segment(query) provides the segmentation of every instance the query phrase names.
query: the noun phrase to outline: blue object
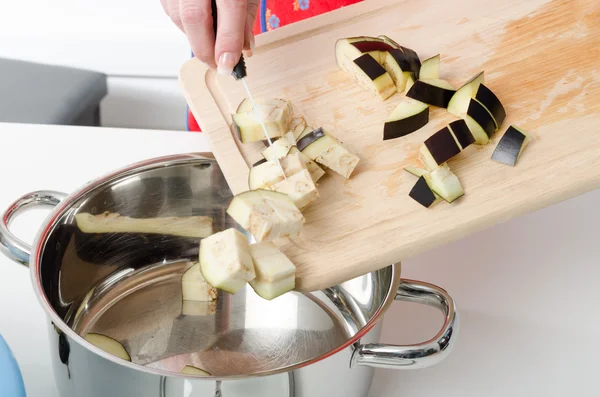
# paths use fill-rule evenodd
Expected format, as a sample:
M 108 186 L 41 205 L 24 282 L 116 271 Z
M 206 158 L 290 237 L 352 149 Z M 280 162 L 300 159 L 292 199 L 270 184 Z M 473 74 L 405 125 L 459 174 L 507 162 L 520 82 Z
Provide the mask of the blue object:
M 4 397 L 26 397 L 24 385 L 20 370 L 13 354 L 9 347 L 0 334 L 0 395 Z

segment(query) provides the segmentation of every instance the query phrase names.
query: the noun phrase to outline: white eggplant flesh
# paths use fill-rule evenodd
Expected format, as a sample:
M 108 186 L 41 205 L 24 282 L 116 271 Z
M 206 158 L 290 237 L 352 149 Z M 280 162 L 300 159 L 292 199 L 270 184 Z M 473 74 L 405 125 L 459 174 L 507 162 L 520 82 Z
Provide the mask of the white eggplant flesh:
M 358 156 L 350 152 L 331 136 L 324 134 L 302 149 L 302 152 L 312 159 L 337 173 L 347 179 L 348 179 L 358 164 L 360 160 Z M 304 137 L 308 138 L 309 136 Z
M 288 155 L 289 151 L 295 145 L 289 141 L 286 137 L 282 137 L 276 141 L 270 146 L 262 152 L 264 158 L 269 161 L 275 161 Z
M 186 365 L 181 371 L 182 374 L 200 376 L 211 376 L 209 375 L 211 374 L 206 371 L 191 365 Z
M 201 240 L 199 258 L 202 275 L 207 282 L 214 287 L 230 293 L 235 294 L 245 286 L 247 282 L 255 278 L 254 265 L 250 253 L 248 241 L 239 231 L 233 228 L 228 229 Z
M 301 156 L 301 152 L 296 151 L 280 159 L 281 167 L 274 161 L 268 161 L 259 165 L 252 167 L 249 174 L 249 190 L 264 189 L 268 189 L 285 179 L 281 169 L 283 169 L 285 176 L 291 176 L 308 169 L 307 168 L 304 161 Z
M 270 138 L 275 138 L 280 137 L 289 131 L 289 127 L 293 116 L 293 110 L 291 102 L 283 99 L 271 99 L 269 100 L 258 100 L 257 105 L 265 127 Z M 256 114 L 255 109 L 242 113 L 237 113 L 232 115 L 234 127 L 241 142 L 245 143 L 259 141 L 266 139 L 265 133 L 259 119 Z
M 209 284 L 202 275 L 199 262 L 189 268 L 182 276 L 182 297 L 184 301 L 191 301 L 208 302 L 216 300 L 218 295 L 217 289 Z
M 256 278 L 249 283 L 257 294 L 265 299 L 270 300 L 282 295 L 287 292 L 292 291 L 295 287 L 295 282 L 296 268 L 286 255 L 281 252 L 271 241 L 250 245 L 251 254 L 255 264 L 256 272 Z
M 303 215 L 293 202 L 286 194 L 267 190 L 255 190 L 237 194 L 232 200 L 227 210 L 227 212 L 237 223 L 251 234 L 257 242 L 274 240 L 280 238 L 289 238 L 297 237 L 305 221 Z
M 419 159 L 425 168 L 426 169 L 431 172 L 432 171 L 438 168 L 439 166 L 427 148 L 424 144 L 422 144 L 419 151 Z
M 471 98 L 475 98 L 479 85 L 485 82 L 485 77 L 484 72 L 481 72 L 473 77 L 456 91 L 448 103 L 447 111 L 457 117 L 464 118 L 467 112 Z
M 289 154 L 294 154 L 298 153 L 300 158 L 309 172 L 314 183 L 316 183 L 325 175 L 325 171 L 313 160 L 308 157 L 308 156 L 301 152 L 295 146 L 290 150 Z
M 423 175 L 431 190 L 449 203 L 453 202 L 464 195 L 464 190 L 457 176 L 453 174 L 447 164 L 445 164 L 427 174 Z
M 130 355 L 122 344 L 118 341 L 112 338 L 102 334 L 94 333 L 89 333 L 85 335 L 85 339 L 92 344 L 102 350 L 114 356 L 129 362 L 131 361 Z
M 294 144 L 297 139 L 298 139 L 299 135 L 303 132 L 306 127 L 307 129 L 307 123 L 306 121 L 303 117 L 299 116 L 293 118 L 290 124 L 290 132 L 292 132 L 294 136 Z
M 251 281 L 250 284 L 253 289 L 258 295 L 267 300 L 271 300 L 276 298 L 282 295 L 287 292 L 292 291 L 295 287 L 295 277 L 291 276 L 288 278 L 273 282 L 266 282 L 255 280 Z
M 287 194 L 301 211 L 307 207 L 311 203 L 315 201 L 319 198 L 319 192 L 308 171 L 305 169 L 290 176 L 274 185 L 273 185 L 272 190 Z
M 177 217 L 139 218 L 133 218 L 114 213 L 105 212 L 98 215 L 93 215 L 89 213 L 79 213 L 75 215 L 77 227 L 84 233 L 143 233 L 172 235 L 186 237 L 197 237 L 201 238 L 209 236 L 213 233 L 213 222 L 211 217 L 203 216 Z
M 436 56 L 429 58 L 422 62 L 419 74 L 419 80 L 434 79 L 439 79 L 440 75 L 440 54 L 436 55 Z

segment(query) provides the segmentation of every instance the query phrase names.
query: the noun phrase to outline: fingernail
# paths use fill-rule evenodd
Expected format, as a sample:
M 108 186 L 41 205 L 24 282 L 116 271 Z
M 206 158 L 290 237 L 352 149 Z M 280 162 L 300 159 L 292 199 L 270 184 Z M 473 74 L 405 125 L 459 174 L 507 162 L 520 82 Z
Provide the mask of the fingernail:
M 227 75 L 231 74 L 235 65 L 235 56 L 233 53 L 228 52 L 221 54 L 221 55 L 218 61 L 218 73 L 223 75 Z

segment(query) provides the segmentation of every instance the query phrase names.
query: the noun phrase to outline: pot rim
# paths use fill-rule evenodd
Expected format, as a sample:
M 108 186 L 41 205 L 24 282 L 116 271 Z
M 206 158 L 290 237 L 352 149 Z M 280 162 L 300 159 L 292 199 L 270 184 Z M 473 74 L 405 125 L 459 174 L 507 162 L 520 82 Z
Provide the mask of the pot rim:
M 91 191 L 115 179 L 124 177 L 155 168 L 188 163 L 192 161 L 203 160 L 216 161 L 212 153 L 200 152 L 191 152 L 157 157 L 133 163 L 127 166 L 115 170 L 88 182 L 72 192 L 54 208 L 40 227 L 32 244 L 30 260 L 30 277 L 34 290 L 35 295 L 54 326 L 75 342 L 86 349 L 116 364 L 157 376 L 166 376 L 174 378 L 200 378 L 208 380 L 226 380 L 245 379 L 279 374 L 289 372 L 316 363 L 336 354 L 357 342 L 377 324 L 394 300 L 398 286 L 401 281 L 401 263 L 390 264 L 392 272 L 391 282 L 383 302 L 374 314 L 369 322 L 352 337 L 336 348 L 312 359 L 301 362 L 292 366 L 248 375 L 239 375 L 222 377 L 214 376 L 194 376 L 154 369 L 120 359 L 95 346 L 71 329 L 57 314 L 44 293 L 40 277 L 42 248 L 47 240 L 57 220 L 69 210 L 74 202 Z

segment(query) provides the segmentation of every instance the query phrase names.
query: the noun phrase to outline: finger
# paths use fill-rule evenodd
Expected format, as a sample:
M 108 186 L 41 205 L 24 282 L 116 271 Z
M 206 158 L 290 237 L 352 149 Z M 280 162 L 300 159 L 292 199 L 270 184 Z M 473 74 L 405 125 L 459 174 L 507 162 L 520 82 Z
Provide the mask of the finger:
M 210 0 L 180 0 L 179 8 L 179 12 L 184 31 L 187 36 L 195 56 L 197 58 L 208 65 L 212 68 L 216 68 L 214 53 L 214 40 L 213 23 Z
M 233 69 L 240 58 L 244 42 L 247 12 L 247 4 L 246 0 L 217 0 L 218 18 L 217 36 L 215 44 L 215 59 L 218 59 L 217 64 L 219 73 L 228 75 L 232 73 Z
M 161 0 L 161 3 L 167 14 L 175 25 L 183 32 L 183 27 L 179 15 L 179 0 Z

